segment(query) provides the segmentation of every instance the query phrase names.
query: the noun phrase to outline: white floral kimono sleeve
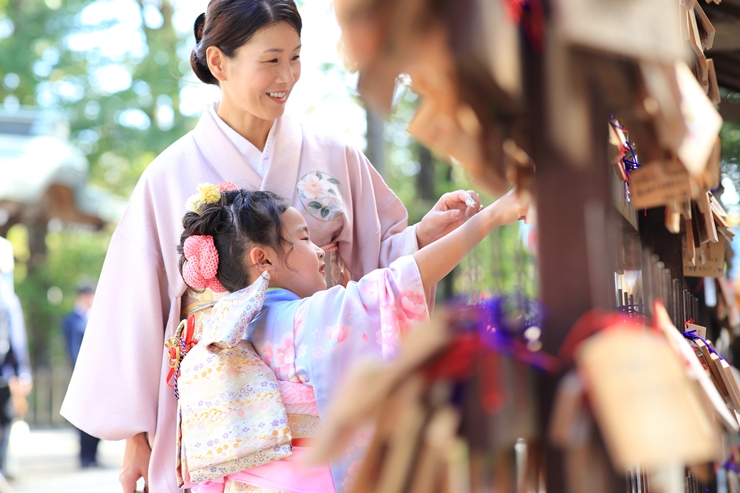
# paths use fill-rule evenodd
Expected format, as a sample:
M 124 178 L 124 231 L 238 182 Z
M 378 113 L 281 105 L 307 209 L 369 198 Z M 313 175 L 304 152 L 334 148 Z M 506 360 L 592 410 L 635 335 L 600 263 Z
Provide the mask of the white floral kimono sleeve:
M 347 287 L 337 286 L 300 301 L 296 311 L 294 324 L 295 366 L 298 379 L 314 387 L 319 413 L 323 416 L 341 377 L 346 374 L 351 364 L 359 358 L 389 359 L 396 355 L 400 341 L 415 323 L 429 318 L 421 277 L 415 259 L 411 256 L 404 256 L 393 262 L 389 268 L 375 270 L 356 282 L 350 282 Z M 331 464 L 337 491 L 346 491 L 368 444 L 368 438 L 358 436 L 341 460 Z

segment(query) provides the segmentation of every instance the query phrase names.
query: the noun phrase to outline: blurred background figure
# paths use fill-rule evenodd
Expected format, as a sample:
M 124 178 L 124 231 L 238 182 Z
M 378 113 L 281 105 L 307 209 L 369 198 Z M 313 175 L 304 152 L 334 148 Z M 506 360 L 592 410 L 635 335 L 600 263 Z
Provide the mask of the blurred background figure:
M 7 477 L 7 455 L 11 426 L 15 419 L 22 419 L 28 410 L 27 397 L 31 390 L 32 381 L 27 342 L 26 329 L 20 302 L 13 289 L 13 281 L 14 259 L 12 246 L 8 241 L 0 237 L 0 434 L 0 472 Z
M 84 284 L 78 288 L 73 310 L 64 317 L 62 326 L 65 345 L 70 362 L 73 368 L 76 363 L 87 324 L 89 311 L 93 303 L 95 291 L 92 285 Z M 79 429 L 80 463 L 81 468 L 97 467 L 97 450 L 100 439 L 90 435 Z

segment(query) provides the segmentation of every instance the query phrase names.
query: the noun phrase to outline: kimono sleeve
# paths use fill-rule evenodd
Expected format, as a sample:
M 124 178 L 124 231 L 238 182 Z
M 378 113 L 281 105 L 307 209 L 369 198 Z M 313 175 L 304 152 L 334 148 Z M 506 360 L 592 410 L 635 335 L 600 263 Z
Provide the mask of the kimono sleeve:
M 342 251 L 342 256 L 345 260 L 350 259 L 348 267 L 355 281 L 375 269 L 389 267 L 392 262 L 402 256 L 414 254 L 418 249 L 416 234 L 416 225 L 408 226 L 408 214 L 402 202 L 388 186 L 366 157 L 358 150 L 348 156 L 348 161 L 357 160 L 357 164 L 351 167 L 359 170 L 359 175 L 352 183 L 353 210 L 352 253 L 349 257 Z
M 60 413 L 78 428 L 92 435 L 109 440 L 125 439 L 142 432 L 155 433 L 163 359 L 163 343 L 169 308 L 166 275 L 160 259 L 118 230 L 113 236 L 103 267 L 90 317 L 70 384 Z
M 404 256 L 392 263 L 389 268 L 376 270 L 365 276 L 358 282 L 349 282 L 347 287 L 337 286 L 304 299 L 297 309 L 294 325 L 295 346 L 298 357 L 296 367 L 299 374 L 305 372 L 318 394 L 330 393 L 337 378 L 344 373 L 352 362 L 359 357 L 390 359 L 395 356 L 402 338 L 415 323 L 428 318 L 427 304 L 419 271 L 415 259 L 411 256 Z
M 325 417 L 336 388 L 352 364 L 362 359 L 387 359 L 395 356 L 402 338 L 416 322 L 427 319 L 428 315 L 421 278 L 415 259 L 411 256 L 404 256 L 393 262 L 389 268 L 376 270 L 363 277 L 359 282 L 349 282 L 347 287 L 337 286 L 302 300 L 296 311 L 294 330 L 296 358 L 295 365 L 300 380 L 313 386 L 320 417 Z M 331 467 L 337 492 L 349 491 L 348 486 L 366 451 L 367 440 L 358 436 L 341 456 L 332 462 Z

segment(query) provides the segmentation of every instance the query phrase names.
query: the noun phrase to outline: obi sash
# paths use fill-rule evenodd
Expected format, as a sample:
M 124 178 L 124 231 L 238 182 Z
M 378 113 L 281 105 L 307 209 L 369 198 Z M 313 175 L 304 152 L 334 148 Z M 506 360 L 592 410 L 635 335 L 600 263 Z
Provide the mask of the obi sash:
M 320 426 L 313 389 L 305 385 L 278 381 L 274 372 L 258 355 L 251 343 L 243 339 L 248 323 L 261 311 L 270 276 L 266 273 L 247 288 L 222 297 L 217 302 L 213 299 L 199 300 L 189 306 L 196 307 L 196 337 L 199 341 L 181 360 L 177 384 L 179 388 L 177 462 L 178 486 L 189 485 L 215 479 L 290 456 L 294 429 L 296 438 L 309 438 L 316 435 Z M 283 393 L 289 396 L 290 415 L 283 398 Z

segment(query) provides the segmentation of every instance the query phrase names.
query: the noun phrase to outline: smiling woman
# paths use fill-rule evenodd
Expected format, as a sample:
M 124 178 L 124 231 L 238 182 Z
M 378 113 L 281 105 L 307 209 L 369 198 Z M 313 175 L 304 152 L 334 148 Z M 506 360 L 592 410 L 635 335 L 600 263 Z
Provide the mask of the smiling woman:
M 174 469 L 178 403 L 172 390 L 162 384 L 170 370 L 170 359 L 162 349 L 184 318 L 194 313 L 197 331 L 220 295 L 208 289 L 197 292 L 188 288 L 179 274 L 177 253 L 185 202 L 199 184 L 230 182 L 239 189 L 272 191 L 283 197 L 305 219 L 312 240 L 323 249 L 327 285 L 332 286 L 362 276 L 428 244 L 455 229 L 480 208 L 477 194 L 471 207 L 465 205 L 470 196 L 462 191 L 446 194 L 418 225 L 407 227 L 407 210 L 360 151 L 327 132 L 315 130 L 284 115 L 285 104 L 299 80 L 302 20 L 292 0 L 210 0 L 206 13 L 198 16 L 194 26 L 195 44 L 189 62 L 201 81 L 219 86 L 222 100 L 208 105 L 195 129 L 170 146 L 147 167 L 131 197 L 128 207 L 113 237 L 100 279 L 85 339 L 61 412 L 67 419 L 90 434 L 112 440 L 128 439 L 120 478 L 125 492 L 132 492 L 137 479 L 144 476 L 150 492 L 179 492 Z M 349 464 L 339 463 L 331 465 L 336 491 L 343 491 Z M 106 368 L 117 368 L 116 384 L 111 386 Z M 111 330 L 111 319 L 126 330 Z

